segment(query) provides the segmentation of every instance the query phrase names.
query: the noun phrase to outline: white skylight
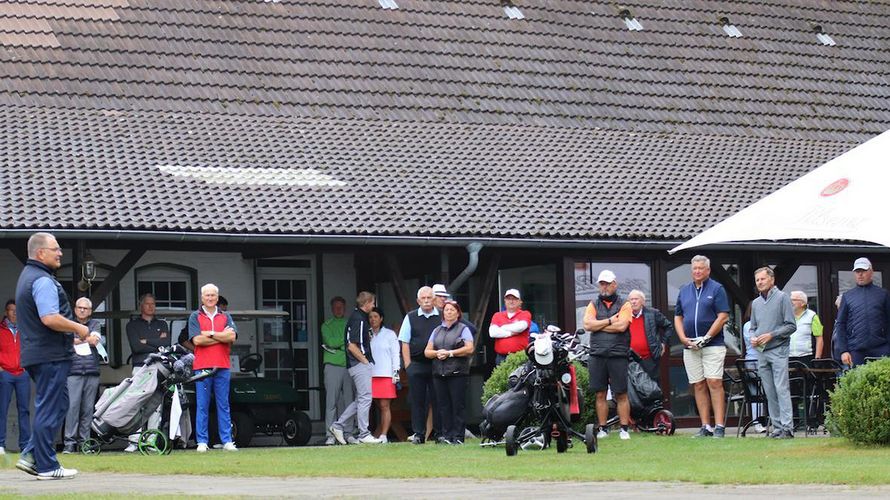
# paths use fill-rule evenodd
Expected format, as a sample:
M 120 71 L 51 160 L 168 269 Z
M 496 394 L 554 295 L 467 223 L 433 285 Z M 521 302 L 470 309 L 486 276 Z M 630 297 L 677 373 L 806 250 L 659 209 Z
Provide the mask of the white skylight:
M 619 15 L 623 20 L 627 28 L 631 31 L 642 31 L 643 27 L 641 23 L 633 16 L 629 9 L 622 9 L 619 13 Z
M 155 165 L 160 172 L 177 177 L 203 181 L 209 184 L 255 186 L 294 186 L 317 187 L 341 187 L 346 185 L 344 181 L 337 180 L 331 176 L 312 169 L 273 168 L 255 167 L 201 167 L 177 165 Z
M 739 38 L 743 36 L 740 30 L 726 18 L 722 18 L 721 21 L 723 31 L 729 36 L 735 38 Z
M 394 10 L 399 8 L 395 0 L 378 0 L 379 5 L 384 9 L 390 9 Z
M 517 7 L 508 3 L 503 5 L 504 11 L 508 18 L 513 19 L 524 19 L 525 17 L 521 10 Z
M 829 46 L 835 46 L 836 42 L 827 34 L 823 33 L 817 33 L 816 35 L 818 40 L 824 45 Z

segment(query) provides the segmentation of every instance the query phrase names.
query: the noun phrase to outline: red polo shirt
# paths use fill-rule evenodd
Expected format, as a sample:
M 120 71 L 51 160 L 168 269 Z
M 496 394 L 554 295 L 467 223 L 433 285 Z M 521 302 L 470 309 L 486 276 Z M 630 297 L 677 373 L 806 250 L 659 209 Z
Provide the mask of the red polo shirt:
M 195 347 L 195 359 L 193 363 L 193 369 L 220 368 L 230 369 L 230 361 L 231 343 L 217 343 L 211 345 Z M 205 331 L 221 332 L 228 326 L 235 328 L 233 320 L 229 314 L 218 309 L 216 314 L 211 317 L 201 308 L 193 312 L 189 320 L 189 335 L 191 339 Z

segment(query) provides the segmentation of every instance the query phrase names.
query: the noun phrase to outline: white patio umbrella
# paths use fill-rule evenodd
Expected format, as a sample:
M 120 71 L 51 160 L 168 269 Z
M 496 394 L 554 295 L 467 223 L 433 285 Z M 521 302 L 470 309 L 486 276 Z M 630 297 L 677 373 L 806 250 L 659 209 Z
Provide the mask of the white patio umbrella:
M 890 207 L 890 130 L 834 159 L 758 201 L 668 252 L 672 253 L 689 248 L 718 243 L 761 240 L 822 239 L 867 241 L 890 247 L 890 225 L 888 218 Z

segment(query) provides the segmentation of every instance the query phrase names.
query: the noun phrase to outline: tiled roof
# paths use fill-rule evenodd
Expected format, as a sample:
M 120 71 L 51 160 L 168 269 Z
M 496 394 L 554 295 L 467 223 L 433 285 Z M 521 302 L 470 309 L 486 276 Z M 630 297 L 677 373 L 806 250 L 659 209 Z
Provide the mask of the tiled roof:
M 445 236 L 563 239 L 672 240 L 693 235 L 852 146 L 844 143 L 781 139 L 649 133 L 535 126 L 431 123 L 310 118 L 255 117 L 218 114 L 158 112 L 118 112 L 8 107 L 0 108 L 0 122 L 17 126 L 0 128 L 0 155 L 9 165 L 0 200 L 0 228 L 56 227 L 69 229 L 191 231 L 229 233 L 337 234 Z
M 644 29 L 630 32 L 612 0 L 516 0 L 524 19 L 508 19 L 500 0 L 396 0 L 399 9 L 382 9 L 377 0 L 16 0 L 0 2 L 0 184 L 0 228 L 46 227 L 255 233 L 477 236 L 568 239 L 669 240 L 685 238 L 890 126 L 890 2 L 784 0 L 740 1 L 678 0 L 621 2 Z M 718 20 L 726 17 L 743 35 L 728 37 Z M 824 46 L 815 33 L 821 29 L 837 43 Z
M 676 0 L 660 2 L 629 0 L 622 2 L 645 28 L 629 32 L 612 0 L 529 0 L 513 2 L 526 15 L 524 20 L 508 19 L 499 0 L 399 0 L 397 10 L 381 8 L 377 0 L 269 1 L 254 0 L 23 0 L 0 3 L 0 66 L 3 74 L 0 103 L 92 108 L 159 110 L 439 122 L 617 128 L 627 130 L 777 137 L 859 142 L 890 128 L 890 2 L 786 0 L 748 1 Z M 741 38 L 728 37 L 718 20 L 726 16 L 743 33 Z M 813 31 L 817 24 L 838 43 L 825 47 Z

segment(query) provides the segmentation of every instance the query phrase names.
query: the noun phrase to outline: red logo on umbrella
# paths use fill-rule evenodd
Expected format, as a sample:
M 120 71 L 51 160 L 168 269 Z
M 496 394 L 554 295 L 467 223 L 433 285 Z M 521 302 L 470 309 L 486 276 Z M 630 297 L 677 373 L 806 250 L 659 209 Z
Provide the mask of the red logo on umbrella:
M 844 190 L 849 184 L 849 180 L 846 178 L 840 178 L 827 186 L 821 191 L 820 196 L 827 197 L 835 195 Z

